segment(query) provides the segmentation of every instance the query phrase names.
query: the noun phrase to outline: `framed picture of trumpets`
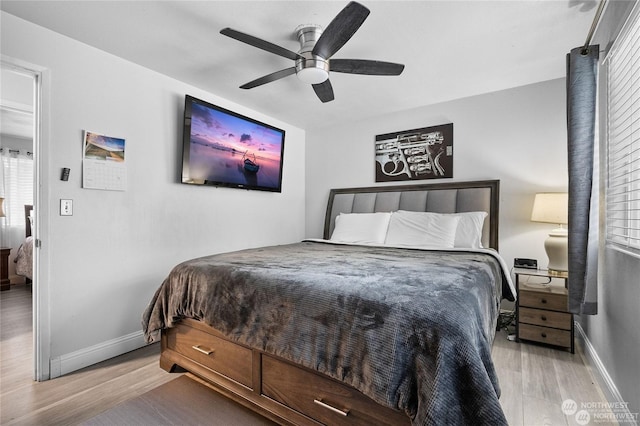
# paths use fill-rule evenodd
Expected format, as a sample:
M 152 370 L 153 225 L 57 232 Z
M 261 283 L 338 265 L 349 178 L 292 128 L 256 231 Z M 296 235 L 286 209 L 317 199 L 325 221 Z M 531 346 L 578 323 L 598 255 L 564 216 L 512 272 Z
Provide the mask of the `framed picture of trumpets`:
M 375 140 L 375 154 L 376 182 L 418 180 L 442 178 L 453 178 L 453 123 L 448 124 L 376 135 Z

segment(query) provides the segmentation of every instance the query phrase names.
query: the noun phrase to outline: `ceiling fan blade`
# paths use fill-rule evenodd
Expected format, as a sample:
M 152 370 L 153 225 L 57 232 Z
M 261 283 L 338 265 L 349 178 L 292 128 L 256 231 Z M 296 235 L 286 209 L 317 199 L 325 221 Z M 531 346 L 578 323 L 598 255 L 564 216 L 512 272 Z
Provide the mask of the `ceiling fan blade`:
M 225 28 L 220 31 L 221 34 L 229 37 L 266 51 L 293 60 L 304 59 L 301 55 L 282 47 L 258 38 L 230 28 Z
M 287 68 L 264 76 L 240 86 L 240 88 L 245 89 L 250 89 L 264 84 L 269 83 L 296 73 L 295 67 L 290 67 L 292 68 Z
M 312 54 L 327 59 L 337 52 L 355 33 L 366 19 L 370 12 L 368 8 L 356 2 L 352 1 L 332 20 L 317 41 L 313 49 Z
M 334 93 L 329 78 L 322 83 L 314 84 L 312 86 L 316 94 L 320 100 L 324 103 L 334 100 Z
M 391 76 L 400 75 L 404 69 L 404 65 L 402 64 L 387 62 L 372 60 L 348 59 L 333 59 L 329 61 L 330 71 L 355 74 L 376 75 L 387 75 Z

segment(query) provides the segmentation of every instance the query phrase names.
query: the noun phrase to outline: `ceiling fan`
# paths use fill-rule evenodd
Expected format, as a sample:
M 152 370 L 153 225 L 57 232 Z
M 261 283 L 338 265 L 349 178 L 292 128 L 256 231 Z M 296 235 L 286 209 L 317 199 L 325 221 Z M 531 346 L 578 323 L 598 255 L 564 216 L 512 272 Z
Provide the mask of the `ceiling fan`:
M 369 15 L 370 10 L 361 4 L 352 1 L 333 19 L 324 31 L 317 25 L 300 25 L 294 30 L 301 46 L 298 53 L 242 32 L 229 28 L 225 28 L 219 32 L 224 35 L 269 52 L 295 61 L 295 66 L 278 71 L 264 76 L 240 86 L 243 89 L 250 89 L 295 74 L 301 81 L 311 84 L 317 96 L 323 103 L 334 100 L 334 93 L 329 78 L 329 71 L 354 74 L 375 75 L 401 75 L 405 65 L 374 60 L 354 59 L 330 59 L 355 33 Z

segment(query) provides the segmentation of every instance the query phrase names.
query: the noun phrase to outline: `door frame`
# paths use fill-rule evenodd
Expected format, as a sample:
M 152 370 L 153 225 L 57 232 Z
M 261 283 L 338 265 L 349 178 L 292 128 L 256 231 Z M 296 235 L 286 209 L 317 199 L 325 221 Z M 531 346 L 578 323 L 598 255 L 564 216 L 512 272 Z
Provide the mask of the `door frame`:
M 50 379 L 50 324 L 49 301 L 49 267 L 47 246 L 49 231 L 49 217 L 50 203 L 47 196 L 50 188 L 48 182 L 43 177 L 49 175 L 48 152 L 50 148 L 49 137 L 49 127 L 50 72 L 43 67 L 20 60 L 2 55 L 0 64 L 2 68 L 33 78 L 33 136 L 34 170 L 33 195 L 35 225 L 33 231 L 34 242 L 33 261 L 32 299 L 33 307 L 33 377 L 37 382 Z

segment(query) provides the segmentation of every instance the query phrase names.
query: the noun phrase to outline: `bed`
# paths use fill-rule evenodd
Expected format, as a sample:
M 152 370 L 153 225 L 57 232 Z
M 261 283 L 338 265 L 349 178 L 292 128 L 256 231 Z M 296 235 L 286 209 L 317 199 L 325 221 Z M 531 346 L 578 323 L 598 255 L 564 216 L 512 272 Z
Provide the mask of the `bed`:
M 498 254 L 499 180 L 330 190 L 323 237 L 286 245 L 244 250 L 190 260 L 177 265 L 158 289 L 143 315 L 143 327 L 147 341 L 161 340 L 160 366 L 169 372 L 181 367 L 205 380 L 220 393 L 281 424 L 413 425 L 442 424 L 507 424 L 499 402 L 500 388 L 490 355 L 502 298 L 514 300 L 513 284 L 503 259 Z M 463 221 L 475 230 L 461 236 L 472 240 L 458 244 Z
M 33 205 L 24 205 L 25 225 L 25 239 L 18 249 L 14 262 L 16 263 L 16 274 L 25 277 L 27 284 L 31 283 L 33 275 L 33 245 L 34 241 L 32 234 L 32 217 Z

